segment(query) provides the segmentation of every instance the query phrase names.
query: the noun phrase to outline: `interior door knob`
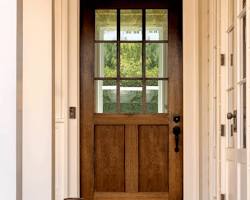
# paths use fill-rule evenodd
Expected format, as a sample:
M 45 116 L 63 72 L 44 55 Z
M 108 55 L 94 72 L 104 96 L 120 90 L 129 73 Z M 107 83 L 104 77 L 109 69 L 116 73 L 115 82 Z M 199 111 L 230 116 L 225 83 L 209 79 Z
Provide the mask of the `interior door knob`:
M 236 114 L 237 113 L 227 113 L 227 118 L 228 120 L 233 119 L 235 119 L 237 117 Z

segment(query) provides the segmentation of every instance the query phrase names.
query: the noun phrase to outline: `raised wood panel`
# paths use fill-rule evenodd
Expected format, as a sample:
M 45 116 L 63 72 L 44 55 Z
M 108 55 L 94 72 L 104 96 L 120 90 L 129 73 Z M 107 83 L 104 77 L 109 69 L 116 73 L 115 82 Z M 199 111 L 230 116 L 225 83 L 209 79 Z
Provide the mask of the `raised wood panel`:
M 125 133 L 124 126 L 115 126 L 99 125 L 95 127 L 95 191 L 102 192 L 124 192 L 125 190 Z
M 157 192 L 153 193 L 149 192 L 143 193 L 144 192 L 136 193 L 102 193 L 98 192 L 94 194 L 94 200 L 168 200 L 169 198 L 169 194 L 164 192 Z
M 168 174 L 168 126 L 140 126 L 139 129 L 139 192 L 168 192 L 168 183 L 169 185 L 168 179 L 169 175 Z

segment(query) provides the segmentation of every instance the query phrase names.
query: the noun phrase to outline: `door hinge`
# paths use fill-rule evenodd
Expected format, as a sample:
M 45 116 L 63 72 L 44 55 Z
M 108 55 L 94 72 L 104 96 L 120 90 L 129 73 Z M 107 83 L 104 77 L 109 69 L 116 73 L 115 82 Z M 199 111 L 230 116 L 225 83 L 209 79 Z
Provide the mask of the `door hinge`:
M 225 136 L 225 125 L 223 124 L 221 124 L 221 136 Z
M 226 200 L 226 195 L 225 194 L 221 194 L 221 200 Z
M 224 66 L 225 64 L 225 54 L 221 54 L 220 57 L 220 62 L 221 66 Z

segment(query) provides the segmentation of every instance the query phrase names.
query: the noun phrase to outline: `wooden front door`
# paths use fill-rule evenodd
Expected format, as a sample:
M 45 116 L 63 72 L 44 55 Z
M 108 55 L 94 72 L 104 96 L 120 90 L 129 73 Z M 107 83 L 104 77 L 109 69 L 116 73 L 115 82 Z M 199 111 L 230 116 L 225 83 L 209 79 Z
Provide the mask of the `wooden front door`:
M 81 161 L 80 172 L 80 179 L 81 197 L 87 200 L 146 199 L 183 200 L 183 135 L 182 126 L 183 122 L 182 77 L 182 1 L 130 1 L 92 1 L 81 1 L 81 24 L 80 33 L 81 37 L 80 50 L 81 57 L 80 98 L 81 106 L 80 157 Z

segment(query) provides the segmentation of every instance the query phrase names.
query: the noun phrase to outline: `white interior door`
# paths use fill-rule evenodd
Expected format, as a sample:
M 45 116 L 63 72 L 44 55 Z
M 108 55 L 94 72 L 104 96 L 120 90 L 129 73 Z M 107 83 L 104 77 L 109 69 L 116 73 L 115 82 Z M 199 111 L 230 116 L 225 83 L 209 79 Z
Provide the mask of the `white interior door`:
M 224 181 L 226 186 L 226 199 L 231 200 L 247 200 L 247 172 L 246 129 L 246 15 L 245 0 L 228 0 L 228 22 L 227 37 L 228 41 L 227 46 L 227 65 L 228 79 L 226 92 L 227 94 L 227 113 L 225 116 L 227 121 L 226 126 L 226 142 L 225 151 L 226 159 L 225 166 L 222 166 L 222 172 L 225 169 L 226 176 Z

